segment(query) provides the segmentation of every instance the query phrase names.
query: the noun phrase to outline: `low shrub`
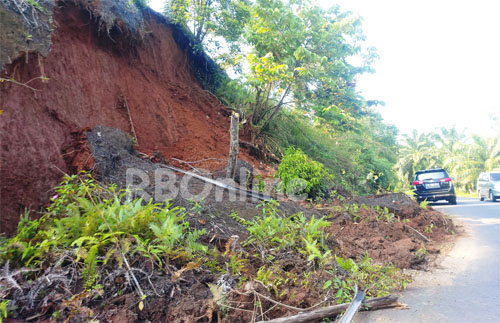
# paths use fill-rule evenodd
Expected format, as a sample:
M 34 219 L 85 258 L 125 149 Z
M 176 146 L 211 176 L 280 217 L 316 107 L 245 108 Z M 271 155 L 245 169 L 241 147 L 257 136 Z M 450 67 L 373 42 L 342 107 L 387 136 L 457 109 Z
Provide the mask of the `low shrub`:
M 285 152 L 277 171 L 276 176 L 282 180 L 277 189 L 287 193 L 292 192 L 298 194 L 307 193 L 310 198 L 319 198 L 325 196 L 332 187 L 334 176 L 325 167 L 322 163 L 315 161 L 308 156 L 299 148 L 289 147 Z

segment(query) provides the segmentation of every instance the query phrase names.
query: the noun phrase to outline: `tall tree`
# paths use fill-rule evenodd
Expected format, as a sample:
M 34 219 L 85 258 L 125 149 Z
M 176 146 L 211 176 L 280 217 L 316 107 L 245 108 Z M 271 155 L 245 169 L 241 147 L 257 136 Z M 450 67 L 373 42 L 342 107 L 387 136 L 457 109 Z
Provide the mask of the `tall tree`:
M 468 148 L 467 152 L 459 162 L 459 165 L 457 171 L 457 176 L 461 185 L 466 189 L 470 191 L 475 191 L 476 181 L 481 172 L 490 171 L 497 169 L 500 169 L 500 136 L 493 138 L 486 138 L 476 135 L 472 136 L 473 143 Z
M 165 0 L 164 13 L 178 23 L 191 31 L 196 41 L 201 44 L 205 44 L 209 41 L 212 42 L 217 41 L 216 37 L 220 37 L 224 39 L 228 45 L 239 45 L 238 41 L 243 33 L 245 25 L 250 17 L 249 12 L 250 1 L 246 0 Z
M 404 142 L 402 147 L 400 148 L 399 153 L 400 158 L 396 166 L 396 168 L 401 179 L 410 182 L 415 172 L 422 169 L 437 167 L 439 163 L 437 151 L 436 147 L 432 139 L 432 135 L 423 133 L 419 134 L 417 130 L 413 130 L 412 135 L 404 135 Z
M 349 64 L 349 58 L 361 54 L 360 42 L 364 39 L 360 27 L 361 20 L 342 12 L 336 7 L 326 11 L 306 0 L 257 0 L 254 5 L 246 39 L 252 49 L 248 57 L 250 72 L 247 77 L 254 94 L 252 105 L 252 124 L 264 130 L 269 123 L 285 106 L 290 105 L 313 112 L 327 121 L 337 125 L 349 122 L 349 117 L 354 113 L 360 113 L 365 101 L 355 93 L 355 76 L 370 70 L 369 65 L 376 56 L 373 50 L 368 50 L 360 67 Z
M 458 167 L 460 164 L 460 160 L 462 160 L 465 152 L 466 145 L 465 141 L 466 137 L 465 132 L 457 130 L 455 126 L 448 128 L 443 127 L 439 128 L 439 132 L 434 135 L 435 141 L 439 144 L 438 157 L 442 164 L 442 166 L 446 168 L 449 173 L 456 175 L 458 171 Z

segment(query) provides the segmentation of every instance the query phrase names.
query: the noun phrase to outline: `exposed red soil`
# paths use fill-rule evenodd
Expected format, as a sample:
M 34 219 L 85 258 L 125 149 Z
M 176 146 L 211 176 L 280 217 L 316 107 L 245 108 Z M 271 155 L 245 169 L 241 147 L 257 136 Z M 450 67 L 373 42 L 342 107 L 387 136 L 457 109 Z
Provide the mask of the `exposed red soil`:
M 428 253 L 438 252 L 434 245 L 441 241 L 450 234 L 442 221 L 442 216 L 439 212 L 427 211 L 405 223 L 399 222 L 389 223 L 384 220 L 376 220 L 374 214 L 370 214 L 370 212 L 360 213 L 363 219 L 356 224 L 337 223 L 328 228 L 328 232 L 336 234 L 336 238 L 340 245 L 340 252 L 349 257 L 358 257 L 367 251 L 371 258 L 375 259 L 380 263 L 391 262 L 396 266 L 402 268 L 417 268 L 424 259 L 422 258 Z M 417 229 L 419 232 L 432 239 L 433 243 L 429 244 L 418 238 L 407 226 Z M 433 224 L 432 229 L 428 226 L 432 222 Z
M 95 22 L 91 20 L 88 12 L 68 3 L 54 11 L 55 30 L 50 54 L 45 58 L 31 53 L 16 60 L 2 73 L 3 77 L 11 77 L 22 83 L 44 75 L 50 79 L 46 83 L 37 78 L 28 85 L 40 90 L 35 92 L 26 87 L 8 82 L 0 84 L 0 108 L 5 111 L 0 119 L 1 145 L 0 149 L 1 209 L 0 232 L 12 233 L 15 229 L 19 214 L 26 208 L 37 210 L 47 202 L 53 188 L 60 180 L 63 172 L 73 172 L 93 165 L 88 152 L 82 145 L 82 130 L 100 125 L 106 125 L 122 129 L 132 135 L 132 123 L 137 135 L 138 150 L 150 155 L 162 156 L 168 161 L 172 157 L 187 161 L 209 158 L 226 158 L 229 142 L 228 131 L 229 127 L 228 110 L 210 93 L 202 89 L 192 72 L 186 55 L 177 45 L 172 36 L 172 31 L 153 16 L 146 13 L 145 20 L 147 33 L 140 44 L 131 43 L 127 51 L 123 49 L 123 40 L 112 39 L 104 32 L 99 33 Z M 212 160 L 196 166 L 212 170 L 221 167 L 220 161 Z M 240 157 L 256 166 L 256 161 L 243 149 Z
M 192 228 L 205 229 L 201 242 L 217 249 L 218 253 L 213 259 L 187 270 L 186 259 L 173 257 L 163 270 L 159 270 L 149 258 L 145 258 L 138 253 L 130 254 L 129 261 L 137 274 L 142 288 L 149 294 L 144 310 L 137 309 L 138 296 L 124 277 L 125 271 L 113 260 L 100 266 L 99 284 L 103 287 L 103 293 L 97 300 L 87 291 L 83 291 L 77 278 L 67 286 L 54 279 L 50 280 L 43 276 L 55 272 L 62 273 L 59 277 L 73 277 L 78 266 L 73 260 L 73 250 L 70 254 L 69 260 L 63 263 L 48 257 L 36 280 L 24 280 L 22 276 L 17 277 L 22 289 L 9 285 L 3 290 L 4 296 L 16 301 L 16 316 L 21 317 L 43 314 L 36 319 L 42 323 L 57 309 L 65 318 L 74 314 L 73 321 L 95 318 L 102 321 L 125 322 L 212 322 L 216 319 L 223 322 L 249 322 L 255 317 L 269 319 L 295 314 L 299 311 L 278 305 L 255 293 L 290 306 L 305 309 L 325 301 L 324 306 L 331 305 L 336 302 L 335 290 L 325 290 L 324 283 L 335 277 L 344 280 L 346 274 L 339 271 L 334 260 L 318 267 L 301 252 L 291 248 L 278 249 L 272 248 L 262 249 L 263 245 L 243 243 L 248 236 L 247 228 L 228 214 L 234 211 L 242 218 L 249 219 L 257 215 L 256 202 L 248 200 L 220 203 L 209 197 L 201 203 L 201 209 L 192 203 L 185 203 L 187 218 Z M 439 252 L 439 244 L 453 233 L 453 223 L 442 214 L 429 208 L 425 210 L 405 195 L 389 194 L 381 196 L 363 197 L 363 203 L 354 208 L 349 203 L 337 201 L 321 205 L 301 207 L 297 204 L 282 202 L 278 213 L 287 216 L 301 212 L 310 216 L 319 212 L 330 217 L 331 224 L 324 230 L 329 234 L 323 243 L 336 255 L 352 258 L 357 260 L 367 252 L 376 264 L 392 263 L 403 268 L 424 268 L 428 261 L 427 255 Z M 215 305 L 210 285 L 214 286 L 222 281 L 227 283 L 233 290 L 226 295 L 231 308 L 224 308 Z M 32 304 L 26 296 L 30 290 L 39 290 L 40 286 L 50 292 Z M 267 277 L 267 288 L 258 278 L 258 271 L 263 268 L 270 269 L 269 274 L 264 273 L 262 277 Z M 201 182 L 194 180 L 188 187 L 194 191 L 201 190 Z M 423 242 L 408 227 L 416 229 L 430 240 Z M 229 269 L 236 258 L 242 261 L 234 274 Z M 386 206 L 387 211 L 376 207 L 375 201 Z M 67 301 L 77 299 L 80 303 Z M 135 239 L 131 237 L 129 242 L 134 243 Z M 175 278 L 176 273 L 183 274 L 179 277 Z M 96 156 L 96 166 L 100 162 Z
M 361 256 L 366 252 L 372 258 L 379 263 L 392 262 L 396 267 L 420 269 L 428 265 L 428 254 L 435 254 L 440 252 L 440 245 L 456 232 L 453 222 L 441 213 L 431 208 L 423 209 L 406 195 L 399 193 L 354 198 L 354 202 L 366 205 L 356 210 L 355 223 L 347 211 L 334 213 L 333 224 L 326 230 L 338 241 L 339 247 L 336 252 L 345 256 L 353 258 Z M 325 208 L 322 212 L 329 215 L 329 208 Z

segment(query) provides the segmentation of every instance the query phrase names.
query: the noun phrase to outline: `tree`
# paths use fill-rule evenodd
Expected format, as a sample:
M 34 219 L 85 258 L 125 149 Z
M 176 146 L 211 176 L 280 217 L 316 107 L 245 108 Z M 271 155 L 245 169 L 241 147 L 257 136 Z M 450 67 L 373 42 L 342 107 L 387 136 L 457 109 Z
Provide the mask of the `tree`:
M 216 37 L 221 37 L 230 45 L 238 45 L 239 39 L 244 31 L 245 25 L 249 17 L 249 8 L 250 2 L 246 0 L 165 0 L 165 14 L 173 19 L 175 23 L 179 24 L 191 31 L 196 41 L 201 44 L 206 44 L 207 39 L 214 42 Z
M 396 169 L 401 180 L 405 182 L 410 181 L 412 176 L 416 170 L 437 167 L 444 167 L 453 178 L 456 187 L 462 190 L 469 191 L 475 191 L 477 178 L 481 172 L 490 171 L 500 168 L 500 136 L 489 138 L 473 135 L 469 138 L 465 135 L 463 131 L 459 131 L 454 127 L 450 128 L 440 128 L 438 133 L 420 134 L 415 130 L 411 136 L 405 136 L 405 141 L 399 152 L 399 158 Z
M 411 181 L 415 172 L 422 169 L 437 167 L 439 163 L 438 157 L 438 152 L 433 142 L 432 138 L 433 136 L 429 134 L 419 134 L 417 130 L 413 130 L 412 135 L 404 135 L 404 143 L 399 152 L 399 160 L 396 167 L 400 178 L 406 182 Z
M 361 189 L 370 192 L 388 188 L 395 178 L 392 168 L 396 161 L 396 128 L 384 125 L 380 117 L 368 109 L 378 101 L 367 101 L 356 92 L 356 76 L 371 71 L 370 65 L 377 56 L 373 48 L 362 49 L 364 38 L 361 28 L 361 19 L 340 11 L 337 6 L 326 11 L 309 0 L 240 0 L 236 1 L 210 0 L 201 1 L 177 0 L 167 0 L 166 10 L 175 21 L 191 30 L 196 41 L 203 42 L 205 49 L 213 50 L 206 46 L 214 40 L 224 39 L 223 45 L 244 50 L 240 53 L 231 50 L 223 55 L 225 61 L 231 64 L 221 65 L 236 72 L 236 79 L 217 89 L 218 97 L 232 107 L 240 111 L 252 127 L 252 140 L 259 136 L 258 146 L 264 141 L 263 152 L 273 145 L 278 146 L 271 149 L 281 156 L 288 146 L 295 144 L 315 160 L 323 163 L 335 173 L 339 185 L 351 191 Z M 228 17 L 233 18 L 234 25 L 219 23 Z M 229 14 L 225 16 L 219 8 L 225 8 Z M 211 51 L 212 58 L 216 52 L 221 58 L 220 51 Z M 234 69 L 236 62 L 240 68 Z
M 458 131 L 454 125 L 450 129 L 442 127 L 439 129 L 439 133 L 432 135 L 437 143 L 439 144 L 438 155 L 439 160 L 442 162 L 442 166 L 447 169 L 448 173 L 452 174 L 453 177 L 457 174 L 457 170 L 464 155 L 466 146 L 465 142 L 466 136 L 463 131 Z
M 467 152 L 461 160 L 459 160 L 459 166 L 457 170 L 457 176 L 461 185 L 466 189 L 470 191 L 475 191 L 477 178 L 481 172 L 491 171 L 500 167 L 500 136 L 493 138 L 484 138 L 477 135 L 472 136 L 473 143 L 468 148 Z
M 355 93 L 355 76 L 370 70 L 369 65 L 375 57 L 373 50 L 369 50 L 362 65 L 358 67 L 352 65 L 348 62 L 349 58 L 361 54 L 360 42 L 364 39 L 360 27 L 361 20 L 339 11 L 338 6 L 326 11 L 306 0 L 292 0 L 283 2 L 279 0 L 257 0 L 252 9 L 252 18 L 249 23 L 246 39 L 252 50 L 248 57 L 248 62 L 250 69 L 247 79 L 253 91 L 254 100 L 251 105 L 252 124 L 262 131 L 269 125 L 270 121 L 278 115 L 284 106 L 291 105 L 297 108 L 312 112 L 326 121 L 338 126 L 352 121 L 351 114 L 360 114 L 365 101 Z

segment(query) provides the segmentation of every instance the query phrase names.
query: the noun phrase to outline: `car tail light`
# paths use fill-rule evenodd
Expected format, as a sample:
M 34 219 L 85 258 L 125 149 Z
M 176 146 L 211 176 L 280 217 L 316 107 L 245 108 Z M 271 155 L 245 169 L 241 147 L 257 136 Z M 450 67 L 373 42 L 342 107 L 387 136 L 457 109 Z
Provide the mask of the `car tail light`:
M 412 184 L 415 185 L 420 185 L 424 183 L 423 181 L 413 181 Z
M 448 178 L 441 179 L 440 182 L 451 182 L 452 179 L 448 177 Z

